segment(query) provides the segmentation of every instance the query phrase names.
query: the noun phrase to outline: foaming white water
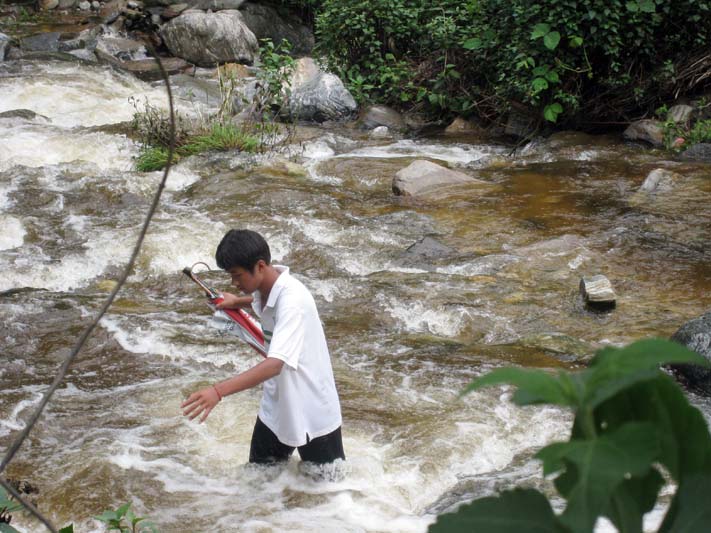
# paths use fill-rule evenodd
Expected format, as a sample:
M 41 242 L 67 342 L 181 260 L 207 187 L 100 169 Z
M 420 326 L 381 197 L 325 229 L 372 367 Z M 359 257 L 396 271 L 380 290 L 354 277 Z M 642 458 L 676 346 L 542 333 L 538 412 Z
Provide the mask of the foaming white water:
M 122 245 L 122 243 L 132 243 L 132 232 L 128 230 L 94 230 L 91 237 L 85 244 L 85 252 L 65 255 L 58 263 L 51 261 L 38 246 L 23 247 L 24 254 L 17 258 L 0 256 L 0 266 L 7 274 L 0 279 L 0 290 L 23 287 L 43 288 L 55 291 L 65 291 L 84 286 L 105 271 L 109 265 L 123 264 L 130 255 L 130 244 Z
M 192 265 L 198 262 L 205 262 L 213 269 L 217 268 L 214 261 L 214 255 L 217 245 L 227 229 L 222 222 L 216 222 L 191 210 L 177 210 L 170 219 L 158 218 L 152 226 L 150 231 L 145 240 L 140 261 L 151 274 L 177 275 L 183 267 Z
M 33 408 L 40 403 L 43 395 L 43 386 L 33 386 L 24 388 L 33 396 L 30 398 L 24 399 L 17 403 L 8 417 L 4 419 L 0 419 L 0 436 L 4 436 L 9 434 L 14 431 L 24 430 L 25 422 L 19 418 L 26 410 Z
M 167 108 L 167 94 L 163 88 L 152 86 L 132 76 L 118 72 L 108 67 L 77 65 L 65 62 L 50 62 L 39 65 L 28 66 L 25 72 L 28 77 L 0 78 L 0 93 L 4 94 L 0 102 L 0 111 L 19 109 L 29 109 L 51 119 L 53 124 L 65 127 L 88 126 L 117 123 L 131 120 L 136 109 L 129 98 L 135 98 L 140 109 L 144 98 L 159 108 Z M 195 115 L 205 110 L 197 104 L 176 100 L 176 109 L 185 114 Z
M 245 345 L 230 337 L 223 342 L 221 332 L 210 324 L 211 310 L 206 306 L 204 315 L 200 316 L 181 315 L 170 311 L 149 315 L 150 320 L 136 326 L 136 317 L 115 315 L 103 318 L 101 324 L 114 338 L 124 350 L 137 354 L 151 354 L 179 362 L 183 361 L 191 363 L 208 363 L 217 367 L 231 367 L 236 372 L 247 369 L 253 362 L 253 351 Z M 185 343 L 185 338 L 195 337 L 195 343 L 190 345 Z M 180 336 L 182 341 L 173 340 Z
M 431 158 L 457 164 L 465 164 L 478 161 L 484 158 L 504 153 L 504 148 L 486 145 L 432 144 L 409 140 L 402 140 L 395 143 L 383 146 L 369 147 L 358 149 L 335 157 L 395 158 L 406 157 Z
M 137 147 L 134 142 L 124 136 L 93 132 L 70 131 L 50 126 L 26 124 L 10 129 L 0 129 L 0 171 L 6 170 L 16 165 L 32 167 L 41 167 L 63 163 L 73 163 L 88 162 L 103 170 L 111 169 L 128 170 L 132 165 L 131 157 L 137 153 Z
M 465 323 L 465 319 L 469 317 L 468 310 L 458 307 L 451 311 L 440 306 L 436 308 L 427 307 L 420 302 L 405 302 L 392 297 L 379 296 L 378 302 L 390 315 L 401 323 L 404 330 L 411 332 L 427 332 L 437 335 L 452 337 L 458 335 Z
M 0 227 L 2 228 L 2 232 L 0 232 L 0 250 L 6 250 L 15 248 L 20 246 L 23 244 L 26 231 L 21 221 L 17 218 L 12 216 L 0 214 Z

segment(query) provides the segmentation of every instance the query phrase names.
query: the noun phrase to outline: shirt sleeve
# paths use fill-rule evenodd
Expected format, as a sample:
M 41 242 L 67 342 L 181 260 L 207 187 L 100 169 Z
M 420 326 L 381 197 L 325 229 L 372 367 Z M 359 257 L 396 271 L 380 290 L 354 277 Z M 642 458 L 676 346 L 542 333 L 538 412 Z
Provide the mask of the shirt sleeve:
M 281 360 L 295 371 L 298 367 L 299 359 L 303 349 L 304 341 L 304 315 L 303 310 L 295 306 L 290 306 L 279 310 L 275 318 L 275 325 L 271 341 L 269 346 L 268 357 L 273 357 Z

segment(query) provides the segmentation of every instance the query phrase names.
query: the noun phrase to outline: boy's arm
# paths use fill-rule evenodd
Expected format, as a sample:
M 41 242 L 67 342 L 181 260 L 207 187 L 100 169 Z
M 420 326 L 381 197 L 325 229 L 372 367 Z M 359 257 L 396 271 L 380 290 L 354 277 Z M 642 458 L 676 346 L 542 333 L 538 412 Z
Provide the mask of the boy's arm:
M 224 309 L 247 308 L 251 307 L 253 296 L 239 296 L 226 292 L 222 293 L 223 301 L 217 304 L 216 307 L 218 309 Z
M 223 397 L 251 388 L 277 375 L 281 372 L 284 362 L 278 359 L 267 357 L 266 359 L 248 370 L 229 379 L 200 390 L 192 394 L 181 405 L 184 416 L 188 416 L 192 420 L 202 414 L 199 422 L 202 423 Z

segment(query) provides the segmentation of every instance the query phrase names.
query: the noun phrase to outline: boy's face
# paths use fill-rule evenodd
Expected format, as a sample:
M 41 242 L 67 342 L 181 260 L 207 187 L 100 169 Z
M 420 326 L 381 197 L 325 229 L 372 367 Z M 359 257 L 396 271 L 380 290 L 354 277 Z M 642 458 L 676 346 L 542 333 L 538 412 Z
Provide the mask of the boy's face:
M 263 271 L 266 264 L 263 260 L 259 260 L 255 266 L 252 272 L 239 266 L 229 269 L 228 272 L 231 277 L 231 284 L 244 293 L 250 294 L 258 290 L 262 282 L 263 276 Z

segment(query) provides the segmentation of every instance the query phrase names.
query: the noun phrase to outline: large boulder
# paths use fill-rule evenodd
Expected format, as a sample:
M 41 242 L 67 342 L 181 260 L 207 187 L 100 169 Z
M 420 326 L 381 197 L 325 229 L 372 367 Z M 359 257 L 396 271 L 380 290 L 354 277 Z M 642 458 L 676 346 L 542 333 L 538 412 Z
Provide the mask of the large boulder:
M 338 77 L 333 74 L 322 71 L 310 56 L 296 61 L 296 68 L 291 80 L 291 92 L 286 107 L 286 114 L 292 119 L 296 120 L 316 122 L 344 120 L 349 118 L 357 111 L 357 103 Z
M 711 363 L 711 310 L 703 315 L 684 324 L 670 339 L 675 341 L 698 353 Z M 693 390 L 707 396 L 711 396 L 711 368 L 706 368 L 695 365 L 672 365 L 672 369 L 679 380 Z
M 245 23 L 258 39 L 271 39 L 274 44 L 279 44 L 283 39 L 291 44 L 291 55 L 298 57 L 309 55 L 313 49 L 315 40 L 313 34 L 306 26 L 292 20 L 284 20 L 274 8 L 266 5 L 247 3 L 241 10 Z
M 418 196 L 427 194 L 444 187 L 469 183 L 478 183 L 489 187 L 488 183 L 474 178 L 464 173 L 452 170 L 426 160 L 415 160 L 408 166 L 397 172 L 392 183 L 392 190 L 396 195 L 407 196 Z
M 663 147 L 663 129 L 661 123 L 655 120 L 646 119 L 632 122 L 623 133 L 623 137 L 628 140 L 635 141 L 642 141 L 650 144 L 656 147 Z
M 211 13 L 194 10 L 187 10 L 163 26 L 160 33 L 166 45 L 173 55 L 184 59 L 199 66 L 207 67 L 230 62 L 252 64 L 258 52 L 258 42 L 256 37 L 247 26 L 241 13 L 235 10 L 228 10 Z

